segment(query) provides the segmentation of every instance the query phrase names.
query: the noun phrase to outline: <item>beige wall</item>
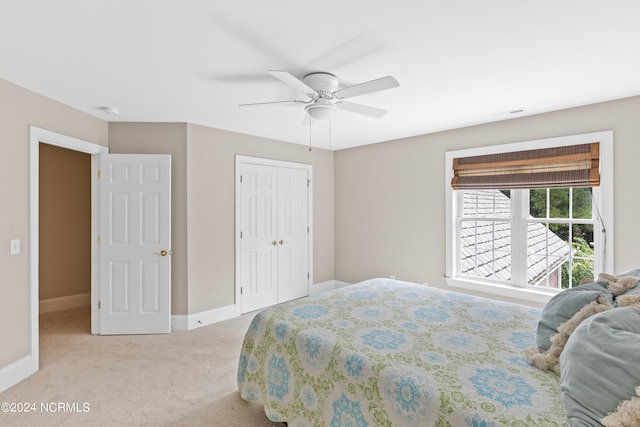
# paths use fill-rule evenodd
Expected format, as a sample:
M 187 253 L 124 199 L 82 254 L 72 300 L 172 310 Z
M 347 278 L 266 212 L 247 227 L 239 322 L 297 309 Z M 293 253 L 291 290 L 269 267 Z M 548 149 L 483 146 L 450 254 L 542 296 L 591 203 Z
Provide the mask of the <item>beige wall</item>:
M 108 127 L 106 122 L 24 89 L 0 79 L 0 144 L 3 154 L 0 158 L 0 190 L 2 209 L 2 219 L 0 223 L 0 340 L 0 369 L 30 354 L 29 330 L 30 326 L 29 283 L 29 125 L 35 126 L 95 143 L 104 146 L 108 145 Z M 17 255 L 10 255 L 8 242 L 12 239 L 21 239 L 21 253 Z
M 619 272 L 640 266 L 640 228 L 636 224 L 640 202 L 637 192 L 640 174 L 637 163 L 640 158 L 640 96 L 620 100 L 427 135 L 335 152 L 335 279 L 353 282 L 372 277 L 394 275 L 399 279 L 420 282 L 426 281 L 436 286 L 445 287 L 445 208 L 444 156 L 446 151 L 482 146 L 609 130 L 614 130 L 614 214 L 614 269 Z
M 39 299 L 43 300 L 91 292 L 91 155 L 46 144 L 40 144 L 39 155 Z

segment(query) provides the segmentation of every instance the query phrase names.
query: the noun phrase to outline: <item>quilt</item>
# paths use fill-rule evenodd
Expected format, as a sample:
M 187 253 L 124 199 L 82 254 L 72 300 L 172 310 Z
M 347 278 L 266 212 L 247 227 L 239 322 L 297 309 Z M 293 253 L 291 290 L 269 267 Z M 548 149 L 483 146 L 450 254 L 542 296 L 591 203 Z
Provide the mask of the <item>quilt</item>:
M 568 426 L 558 378 L 554 373 L 540 371 L 528 363 L 523 351 L 537 342 L 535 332 L 540 310 L 396 280 L 373 279 L 353 285 L 268 308 L 256 314 L 246 334 L 239 359 L 237 378 L 240 395 L 245 400 L 262 404 L 268 419 L 286 423 L 291 427 L 340 426 L 454 426 L 490 427 L 501 426 Z

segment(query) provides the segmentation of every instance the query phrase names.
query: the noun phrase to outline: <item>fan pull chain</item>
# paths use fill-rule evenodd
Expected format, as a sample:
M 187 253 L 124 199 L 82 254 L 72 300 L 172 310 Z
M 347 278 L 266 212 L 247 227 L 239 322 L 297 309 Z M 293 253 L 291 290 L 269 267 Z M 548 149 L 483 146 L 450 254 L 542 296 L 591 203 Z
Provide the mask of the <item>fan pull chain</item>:
M 332 150 L 332 138 L 331 140 L 332 134 L 332 119 L 330 116 L 329 121 L 329 125 L 328 140 L 329 144 L 328 145 L 329 152 L 333 151 Z
M 311 152 L 312 150 L 312 145 L 311 141 L 312 141 L 311 122 L 311 118 L 309 118 L 309 147 L 308 151 Z

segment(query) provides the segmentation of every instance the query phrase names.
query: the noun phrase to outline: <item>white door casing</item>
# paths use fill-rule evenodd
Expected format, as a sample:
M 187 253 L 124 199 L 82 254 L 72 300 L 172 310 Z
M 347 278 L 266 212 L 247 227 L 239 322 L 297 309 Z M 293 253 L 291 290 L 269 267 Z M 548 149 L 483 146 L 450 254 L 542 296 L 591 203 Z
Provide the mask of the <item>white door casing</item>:
M 100 335 L 169 333 L 171 329 L 171 155 L 129 154 L 102 154 L 100 159 L 99 199 L 100 219 L 100 241 L 99 245 L 100 259 Z
M 39 221 L 39 144 L 44 143 L 92 155 L 92 168 L 91 181 L 92 197 L 91 201 L 92 217 L 91 225 L 92 243 L 92 273 L 91 277 L 92 299 L 94 289 L 97 285 L 98 279 L 95 273 L 98 269 L 96 259 L 97 213 L 97 179 L 94 179 L 97 166 L 95 160 L 98 154 L 107 152 L 107 147 L 33 126 L 29 126 L 29 241 L 28 246 L 29 268 L 29 353 L 22 358 L 0 370 L 0 392 L 4 391 L 35 372 L 39 369 L 40 352 L 39 343 Z M 92 309 L 91 326 L 92 334 L 97 328 L 97 317 Z
M 241 156 L 236 156 L 236 307 L 239 314 L 255 310 L 281 302 L 309 295 L 309 285 L 312 281 L 311 187 L 311 177 L 312 169 L 310 165 Z

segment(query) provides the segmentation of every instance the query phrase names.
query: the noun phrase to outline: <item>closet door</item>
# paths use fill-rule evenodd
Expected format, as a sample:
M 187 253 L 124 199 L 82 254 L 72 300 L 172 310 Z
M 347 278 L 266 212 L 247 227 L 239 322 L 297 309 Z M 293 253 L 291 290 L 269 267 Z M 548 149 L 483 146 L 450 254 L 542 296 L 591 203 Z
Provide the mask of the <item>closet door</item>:
M 277 271 L 278 267 L 278 244 L 277 240 L 278 214 L 278 205 L 277 201 L 278 193 L 278 167 L 242 163 L 241 168 L 241 176 L 240 219 L 241 223 L 240 240 L 241 252 L 240 267 L 241 298 L 242 312 L 252 311 L 278 303 Z
M 309 266 L 308 257 L 308 238 L 309 234 L 308 221 L 308 175 L 306 170 L 280 167 L 278 171 L 278 302 L 288 301 L 308 295 Z
M 238 178 L 236 192 L 236 219 L 237 223 L 236 258 L 236 284 L 241 314 L 283 302 L 309 295 L 310 271 L 310 220 L 309 203 L 310 191 L 309 184 L 311 167 L 287 162 L 270 161 L 263 159 L 251 159 L 255 161 L 237 161 Z

